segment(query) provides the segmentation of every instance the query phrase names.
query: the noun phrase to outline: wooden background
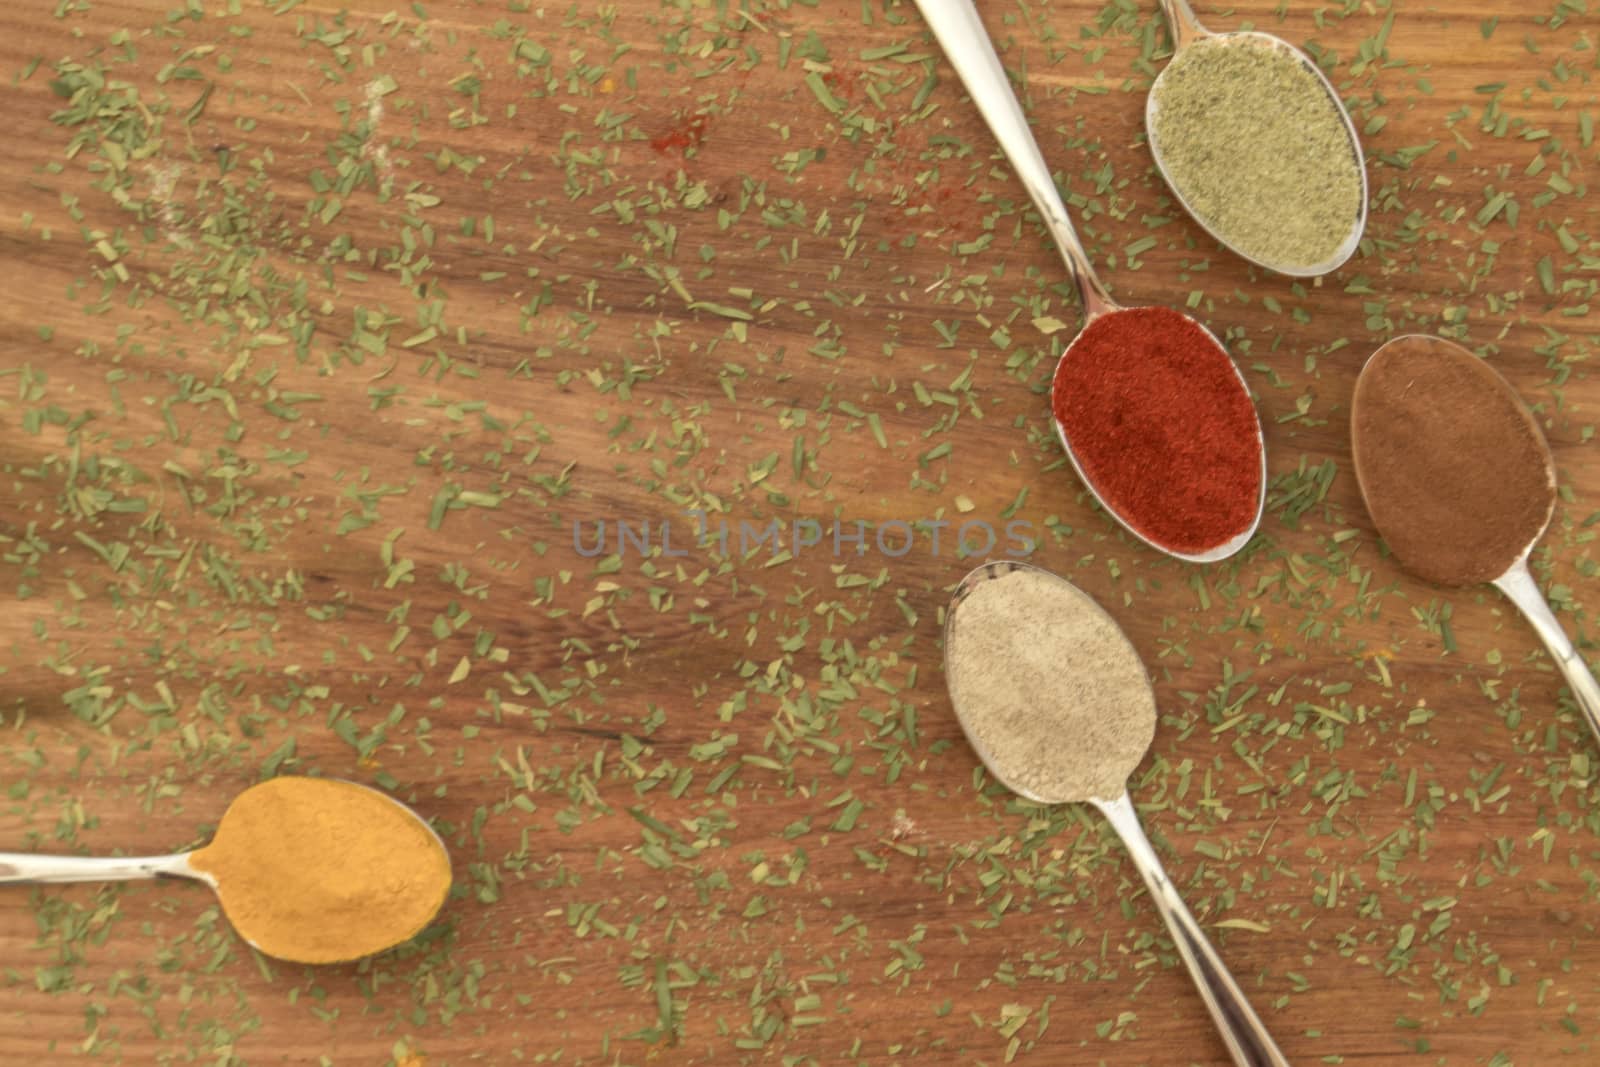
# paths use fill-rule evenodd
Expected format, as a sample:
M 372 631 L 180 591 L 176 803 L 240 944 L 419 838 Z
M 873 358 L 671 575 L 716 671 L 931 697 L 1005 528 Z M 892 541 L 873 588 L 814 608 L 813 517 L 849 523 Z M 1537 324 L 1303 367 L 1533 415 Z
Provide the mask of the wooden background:
M 1141 140 L 1143 94 L 1166 54 L 1154 4 L 1010 1 L 982 5 L 1096 261 L 1122 302 L 1184 304 L 1227 340 L 1258 394 L 1275 486 L 1259 538 L 1234 562 L 1197 570 L 1155 558 L 1096 512 L 1063 464 L 1046 421 L 1048 373 L 1078 319 L 1069 286 L 1006 167 L 908 4 L 871 0 L 418 0 L 27 0 L 0 11 L 7 139 L 0 208 L 7 292 L 0 329 L 0 786 L 5 844 L 35 851 L 163 852 L 203 842 L 231 795 L 266 773 L 336 774 L 388 787 L 434 821 L 453 848 L 457 890 L 422 941 L 362 966 L 304 969 L 254 957 L 197 886 L 74 887 L 0 892 L 0 1057 L 11 1063 L 917 1063 L 1216 1064 L 1225 1054 L 1119 846 L 1090 813 L 1019 805 L 981 777 L 948 709 L 940 665 L 941 604 L 972 561 L 925 531 L 909 554 L 738 551 L 738 523 L 921 522 L 1027 522 L 1041 563 L 1076 580 L 1124 623 L 1156 675 L 1163 722 L 1132 792 L 1174 877 L 1294 1063 L 1552 1064 L 1600 1062 L 1596 747 L 1531 633 L 1494 591 L 1430 589 L 1387 561 L 1360 505 L 1347 450 L 1348 397 L 1363 357 L 1397 332 L 1445 332 L 1483 351 L 1537 409 L 1558 456 L 1564 501 L 1535 561 L 1568 629 L 1585 638 L 1600 472 L 1592 451 L 1597 284 L 1595 22 L 1581 1 L 1201 5 L 1214 28 L 1260 27 L 1314 47 L 1353 106 L 1370 160 L 1373 216 L 1358 257 L 1317 284 L 1262 276 L 1215 246 L 1163 195 Z M 652 553 L 614 551 L 616 521 L 653 524 Z M 693 546 L 693 508 L 730 527 L 732 544 Z M 608 559 L 578 551 L 606 521 Z

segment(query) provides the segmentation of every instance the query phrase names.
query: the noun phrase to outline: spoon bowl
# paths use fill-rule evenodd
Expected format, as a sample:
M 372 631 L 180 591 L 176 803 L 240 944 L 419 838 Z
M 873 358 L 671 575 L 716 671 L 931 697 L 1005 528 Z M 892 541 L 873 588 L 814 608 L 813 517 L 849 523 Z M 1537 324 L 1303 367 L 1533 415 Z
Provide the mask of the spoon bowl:
M 984 732 L 975 725 L 974 712 L 991 695 L 963 682 L 951 650 L 973 648 L 981 655 L 997 646 L 1004 650 L 1029 642 L 1058 642 L 1056 663 L 1071 663 L 1070 638 L 1048 629 L 1027 638 L 1015 626 L 1000 634 L 969 631 L 963 609 L 980 589 L 996 581 L 1026 582 L 1033 589 L 1026 595 L 1058 597 L 1080 615 L 1097 616 L 1101 632 L 1113 638 L 1101 652 L 1100 667 L 1122 679 L 1137 676 L 1144 685 L 1151 732 L 1154 726 L 1153 692 L 1138 652 L 1109 615 L 1075 585 L 1041 568 L 1015 561 L 995 561 L 974 569 L 956 586 L 946 613 L 944 630 L 945 672 L 956 719 L 989 775 L 1023 798 L 1042 805 L 1078 801 L 1090 803 L 1107 818 L 1139 871 L 1157 911 L 1165 923 L 1231 1057 L 1239 1067 L 1287 1067 L 1287 1061 L 1178 892 L 1143 831 L 1125 783 L 1144 754 L 1151 734 L 1129 737 L 1137 742 L 1136 750 L 1124 745 L 1095 749 L 1096 759 L 1108 761 L 1083 780 L 1056 779 L 1056 785 L 1029 785 L 1023 778 L 1038 761 L 1049 762 L 1049 753 L 1029 755 L 1029 769 L 1009 766 L 985 745 Z M 1050 707 L 1053 688 L 1047 686 L 1029 711 L 1056 724 L 1066 717 Z M 984 718 L 990 729 L 1005 721 L 1000 708 L 991 705 Z M 1062 744 L 1085 744 L 1084 733 L 1058 730 Z M 1109 797 L 1087 787 L 1095 780 L 1116 780 Z M 1081 694 L 1057 699 L 1079 701 Z M 1072 726 L 1082 727 L 1081 716 Z
M 1369 187 L 1357 130 L 1340 96 L 1319 66 L 1305 53 L 1279 37 L 1256 31 L 1214 33 L 1203 28 L 1187 0 L 1161 0 L 1174 44 L 1173 58 L 1155 79 L 1146 98 L 1145 123 L 1148 144 L 1159 172 L 1170 190 L 1194 220 L 1217 241 L 1242 258 L 1276 273 L 1292 277 L 1315 277 L 1332 272 L 1344 264 L 1359 247 L 1369 213 Z M 1160 88 L 1183 50 L 1202 40 L 1240 41 L 1271 49 L 1298 62 L 1319 83 L 1340 118 L 1360 182 L 1359 208 L 1343 240 L 1332 252 L 1313 263 L 1274 262 L 1248 251 L 1199 211 L 1174 176 L 1157 131 Z
M 1084 330 L 1099 317 L 1131 310 L 1116 303 L 1095 271 L 1076 233 L 1020 105 L 1008 83 L 1007 76 L 971 0 L 915 0 L 923 16 L 1012 165 L 1044 223 L 1077 290 L 1084 313 Z M 1091 479 L 1059 419 L 1052 420 L 1072 467 L 1102 508 L 1129 532 L 1149 546 L 1184 562 L 1207 563 L 1229 558 L 1249 542 L 1259 526 L 1264 507 L 1266 486 L 1266 457 L 1259 415 L 1250 405 L 1260 462 L 1256 507 L 1250 526 L 1222 543 L 1196 551 L 1176 550 L 1155 540 L 1135 527 Z M 1237 366 L 1217 339 L 1198 322 L 1173 308 L 1173 312 L 1204 332 L 1229 366 L 1247 403 L 1250 392 Z M 1057 362 L 1056 375 L 1084 334 L 1082 329 Z
M 240 929 L 237 916 L 231 913 L 228 879 L 192 861 L 206 849 L 156 856 L 130 857 L 92 857 L 0 852 L 0 884 L 55 884 L 183 878 L 205 883 L 217 894 L 223 910 L 243 941 L 265 954 L 292 961 L 317 964 L 347 962 L 379 953 L 411 939 L 431 921 L 443 903 L 445 893 L 440 893 L 420 921 L 390 941 L 355 955 L 334 957 L 288 954 L 272 945 L 263 945 Z M 448 851 L 435 830 L 416 812 L 387 794 L 360 784 L 339 779 L 312 779 L 355 790 L 389 805 L 407 820 L 404 826 L 424 831 L 424 848 L 436 848 L 448 867 Z M 323 871 L 294 871 L 291 876 L 303 880 L 324 875 Z M 224 840 L 227 833 L 227 813 L 212 844 Z M 230 806 L 230 812 L 252 791 L 247 789 Z M 375 906 L 388 907 L 389 901 L 376 901 Z M 274 780 L 251 787 L 256 790 Z M 448 873 L 443 888 L 448 891 Z
M 1123 516 L 1122 512 L 1103 496 L 1097 482 L 1089 474 L 1060 419 L 1052 417 L 1052 426 L 1075 473 L 1104 511 L 1111 516 L 1129 533 L 1148 546 L 1186 563 L 1205 564 L 1222 561 L 1238 553 L 1257 532 L 1264 513 L 1267 479 L 1267 464 L 1265 442 L 1258 417 L 1255 422 L 1255 437 L 1259 459 L 1258 489 L 1253 515 L 1247 527 L 1221 544 L 1199 551 L 1184 551 L 1161 543 L 1148 536 L 1136 525 Z M 1227 356 L 1225 348 L 1210 330 L 1196 320 L 1184 316 L 1208 338 L 1222 356 L 1242 391 L 1248 396 L 1248 386 L 1236 363 Z M 1060 376 L 1075 347 L 1085 336 L 1081 332 L 1066 348 L 1058 360 L 1052 380 Z M 1115 314 L 1126 309 L 1114 307 L 1101 314 Z
M 1441 585 L 1468 586 L 1491 580 L 1528 554 L 1549 526 L 1557 498 L 1555 465 L 1541 430 L 1512 387 L 1486 362 L 1450 340 L 1415 333 L 1394 338 L 1373 351 L 1358 376 L 1351 403 L 1351 446 L 1353 463 L 1367 509 L 1394 554 L 1411 573 Z

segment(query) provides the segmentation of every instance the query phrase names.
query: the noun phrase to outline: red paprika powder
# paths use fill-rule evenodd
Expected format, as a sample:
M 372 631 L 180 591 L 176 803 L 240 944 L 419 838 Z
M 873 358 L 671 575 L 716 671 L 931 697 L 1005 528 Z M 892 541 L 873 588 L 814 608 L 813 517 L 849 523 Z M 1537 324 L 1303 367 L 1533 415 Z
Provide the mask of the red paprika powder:
M 1187 555 L 1213 550 L 1246 531 L 1254 521 L 1263 486 L 1259 424 L 1252 403 L 1227 354 L 1204 329 L 1180 313 L 1160 306 L 1118 310 L 1095 319 L 1068 349 L 1057 367 L 1052 390 L 1053 410 L 1081 470 L 1097 493 L 1124 523 L 1155 544 Z

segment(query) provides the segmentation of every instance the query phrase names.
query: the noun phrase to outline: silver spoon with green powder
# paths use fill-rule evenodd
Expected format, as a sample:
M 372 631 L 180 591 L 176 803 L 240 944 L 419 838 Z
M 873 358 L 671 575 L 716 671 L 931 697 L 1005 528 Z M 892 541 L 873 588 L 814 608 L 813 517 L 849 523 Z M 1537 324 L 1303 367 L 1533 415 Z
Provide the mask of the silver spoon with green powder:
M 1337 92 L 1313 61 L 1282 39 L 1260 32 L 1212 33 L 1201 25 L 1187 0 L 1160 0 L 1174 43 L 1174 55 L 1153 85 L 1146 102 L 1146 131 L 1157 167 L 1185 209 L 1216 239 L 1241 256 L 1278 273 L 1299 277 L 1323 275 L 1343 265 L 1359 245 L 1368 214 L 1367 179 L 1358 135 Z
M 1152 741 L 1156 719 L 1154 695 L 1140 655 L 1116 623 L 1089 596 L 1064 579 L 1032 565 L 1006 561 L 981 565 L 959 582 L 947 612 L 944 632 L 946 682 L 962 730 L 990 774 L 1020 796 L 1040 804 L 1087 802 L 1102 812 L 1124 843 L 1176 945 L 1234 1062 L 1242 1067 L 1286 1067 L 1288 1063 L 1175 888 L 1140 825 L 1125 785 Z

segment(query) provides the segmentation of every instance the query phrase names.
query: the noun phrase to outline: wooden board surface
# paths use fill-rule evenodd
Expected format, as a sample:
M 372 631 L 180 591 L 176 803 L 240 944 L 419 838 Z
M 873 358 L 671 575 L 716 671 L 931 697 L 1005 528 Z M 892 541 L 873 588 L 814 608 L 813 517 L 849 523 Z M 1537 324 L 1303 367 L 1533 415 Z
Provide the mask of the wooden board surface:
M 1150 663 L 1164 717 L 1132 792 L 1173 876 L 1294 1063 L 1552 1064 L 1600 1061 L 1596 747 L 1531 632 L 1492 589 L 1446 592 L 1408 579 L 1385 555 L 1362 510 L 1348 457 L 1348 398 L 1363 358 L 1398 332 L 1445 332 L 1485 353 L 1537 411 L 1558 457 L 1563 500 L 1535 561 L 1568 630 L 1586 639 L 1600 477 L 1592 446 L 1597 284 L 1595 22 L 1580 2 L 1202 6 L 1215 28 L 1261 27 L 1316 48 L 1353 106 L 1369 157 L 1373 213 L 1363 250 L 1334 276 L 1299 284 L 1257 273 L 1215 246 L 1163 193 L 1142 143 L 1143 94 L 1165 54 L 1154 5 L 1020 1 L 983 6 L 1097 264 L 1122 302 L 1184 304 L 1227 340 L 1259 397 L 1274 487 L 1259 538 L 1235 561 L 1198 570 L 1155 558 L 1095 510 L 1062 461 L 1047 419 L 1048 374 L 1079 313 L 1015 181 L 908 4 L 864 0 L 570 3 L 64 0 L 9 5 L 0 18 L 9 138 L 0 197 L 7 289 L 0 370 L 0 710 L 5 714 L 0 841 L 23 851 L 164 852 L 203 842 L 232 795 L 267 772 L 339 775 L 387 787 L 434 821 L 453 849 L 457 892 L 424 940 L 365 966 L 307 969 L 262 961 L 238 943 L 201 887 L 167 884 L 0 892 L 0 1058 L 9 1063 L 1222 1063 L 1223 1050 L 1118 844 L 1089 812 L 1026 807 L 983 779 L 950 714 L 938 640 L 962 522 L 1023 523 L 1040 563 L 1071 577 L 1117 615 Z M 911 552 L 882 553 L 871 531 L 891 521 L 923 524 Z M 652 529 L 650 554 L 615 543 L 617 521 Z M 787 554 L 738 541 L 776 518 Z M 697 508 L 731 543 L 694 544 Z

